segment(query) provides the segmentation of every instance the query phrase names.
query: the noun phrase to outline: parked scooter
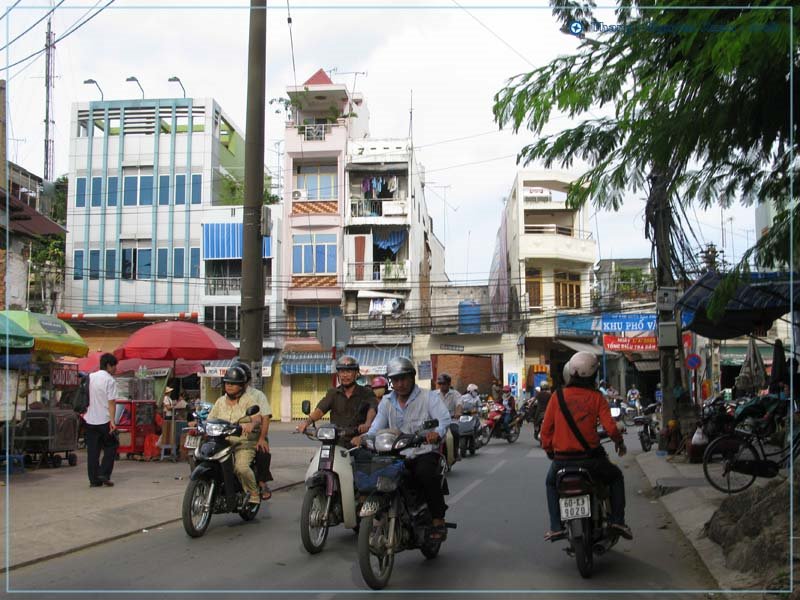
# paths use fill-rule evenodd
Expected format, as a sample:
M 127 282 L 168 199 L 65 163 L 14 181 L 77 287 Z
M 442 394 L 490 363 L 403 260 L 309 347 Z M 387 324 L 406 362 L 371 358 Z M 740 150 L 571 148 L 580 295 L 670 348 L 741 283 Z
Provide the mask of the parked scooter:
M 312 458 L 305 475 L 306 492 L 302 504 L 300 522 L 302 543 L 307 552 L 314 554 L 321 552 L 327 539 L 329 528 L 343 523 L 346 528 L 357 529 L 358 525 L 357 510 L 357 497 L 355 492 L 352 460 L 350 451 L 336 445 L 341 436 L 349 432 L 330 423 L 317 428 L 313 423 L 314 433 L 306 431 L 305 436 L 321 442 L 321 447 Z M 303 414 L 310 415 L 310 402 L 306 399 L 302 404 Z
M 403 434 L 395 430 L 386 429 L 364 439 L 365 446 L 374 452 L 367 461 L 356 460 L 356 482 L 359 492 L 368 495 L 360 510 L 361 523 L 358 540 L 358 565 L 364 581 L 373 589 L 382 589 L 388 584 L 393 568 L 395 554 L 405 550 L 419 549 L 428 560 L 438 556 L 442 541 L 431 541 L 428 536 L 432 523 L 432 517 L 420 489 L 407 478 L 402 450 L 422 445 L 425 441 L 424 433 L 438 425 L 437 419 L 424 422 L 421 429 L 416 434 Z M 440 456 L 441 486 L 447 491 L 444 465 L 445 457 Z M 447 528 L 456 528 L 454 523 L 446 523 Z
M 610 500 L 607 487 L 595 479 L 588 469 L 577 466 L 569 466 L 558 470 L 556 477 L 556 487 L 558 492 L 561 517 L 569 544 L 565 551 L 571 556 L 575 557 L 578 569 L 582 577 L 587 578 L 592 575 L 594 555 L 601 556 L 618 542 L 620 536 L 609 526 Z M 602 431 L 601 438 L 609 439 L 606 433 Z M 565 538 L 561 536 L 550 539 L 556 541 Z
M 210 522 L 211 514 L 226 513 L 238 513 L 243 520 L 250 521 L 254 519 L 260 507 L 260 503 L 251 503 L 234 470 L 233 448 L 226 438 L 241 435 L 242 431 L 240 424 L 214 419 L 205 422 L 202 427 L 206 440 L 195 449 L 195 458 L 197 465 L 190 477 L 190 481 L 185 492 L 182 505 L 182 519 L 185 532 L 192 537 L 199 537 L 204 534 Z M 256 405 L 248 408 L 242 420 L 258 413 L 260 408 Z M 249 467 L 254 468 L 254 462 Z
M 641 427 L 638 433 L 642 450 L 647 453 L 652 447 L 653 443 L 658 441 L 659 421 L 655 417 L 655 413 L 658 406 L 658 403 L 652 403 L 642 410 L 643 414 L 634 418 L 634 423 Z

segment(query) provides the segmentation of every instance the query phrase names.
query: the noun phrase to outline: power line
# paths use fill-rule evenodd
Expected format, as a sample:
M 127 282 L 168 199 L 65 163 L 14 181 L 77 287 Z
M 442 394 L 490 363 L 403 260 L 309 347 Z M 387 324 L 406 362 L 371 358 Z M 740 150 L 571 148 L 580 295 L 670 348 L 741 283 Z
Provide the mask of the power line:
M 24 31 L 8 42 L 4 46 L 0 48 L 0 51 L 4 50 L 16 41 L 32 30 L 37 25 L 40 23 L 55 11 L 66 0 L 60 0 L 56 5 L 31 25 Z M 4 18 L 19 1 L 13 6 L 10 7 L 3 16 Z M 14 63 L 7 68 L 10 68 L 19 63 Z M 44 49 L 37 52 L 38 53 L 44 52 Z M 23 61 L 28 59 L 26 57 Z
M 2 14 L 4 15 L 0 16 L 0 20 L 1 20 L 7 16 L 11 11 L 14 8 L 19 4 L 21 0 L 17 0 Z
M 459 7 L 502 43 L 534 69 L 537 66 L 526 57 L 518 51 L 509 43 L 486 25 L 479 19 L 463 6 L 455 0 L 451 0 L 455 5 Z

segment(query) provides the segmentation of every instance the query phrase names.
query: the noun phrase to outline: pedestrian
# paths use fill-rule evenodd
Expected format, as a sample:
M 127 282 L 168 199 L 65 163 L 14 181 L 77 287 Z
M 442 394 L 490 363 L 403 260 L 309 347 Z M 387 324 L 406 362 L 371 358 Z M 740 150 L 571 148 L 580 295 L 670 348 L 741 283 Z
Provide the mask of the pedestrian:
M 161 437 L 162 441 L 161 446 L 172 446 L 174 449 L 173 432 L 173 414 L 174 404 L 171 395 L 173 388 L 167 385 L 164 390 L 164 394 L 162 400 L 162 414 L 163 418 L 162 433 Z
M 113 354 L 105 353 L 100 357 L 100 370 L 89 375 L 89 407 L 84 416 L 85 424 L 85 439 L 87 450 L 87 465 L 90 487 L 114 486 L 111 479 L 118 443 L 114 418 L 116 409 L 117 385 L 113 376 L 116 371 L 117 359 Z M 102 446 L 103 450 L 102 464 L 100 462 L 100 450 Z

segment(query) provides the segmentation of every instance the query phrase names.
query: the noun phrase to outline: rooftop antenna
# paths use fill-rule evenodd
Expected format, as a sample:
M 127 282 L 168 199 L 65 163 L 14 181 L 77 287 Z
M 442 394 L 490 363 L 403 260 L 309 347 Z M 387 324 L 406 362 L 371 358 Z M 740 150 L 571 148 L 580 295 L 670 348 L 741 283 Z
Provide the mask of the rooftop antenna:
M 45 117 L 44 160 L 43 178 L 45 182 L 49 182 L 53 180 L 54 162 L 54 148 L 53 131 L 55 127 L 55 122 L 52 114 L 54 79 L 54 52 L 55 48 L 54 41 L 54 34 L 51 27 L 51 17 L 47 17 L 46 44 L 45 80 L 46 94 Z

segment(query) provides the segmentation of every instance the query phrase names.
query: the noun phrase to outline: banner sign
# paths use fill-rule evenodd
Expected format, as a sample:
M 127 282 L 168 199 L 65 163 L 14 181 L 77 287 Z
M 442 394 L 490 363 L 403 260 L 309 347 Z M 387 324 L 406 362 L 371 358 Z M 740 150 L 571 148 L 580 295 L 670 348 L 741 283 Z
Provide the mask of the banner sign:
M 602 332 L 607 333 L 641 331 L 656 331 L 656 314 L 628 313 L 603 313 L 602 318 Z
M 79 383 L 78 367 L 77 363 L 52 363 L 50 371 L 50 377 L 52 385 L 59 387 L 77 387 Z
M 596 315 L 557 315 L 556 325 L 557 327 L 557 335 L 562 336 L 585 337 L 593 337 L 595 333 L 601 331 L 601 317 Z
M 444 350 L 448 350 L 458 352 L 463 352 L 465 349 L 465 347 L 461 345 L 449 344 L 440 344 L 440 349 Z
M 603 335 L 603 344 L 606 350 L 612 351 L 629 352 L 656 352 L 658 349 L 657 340 L 656 336 L 633 337 L 628 338 L 613 335 Z

